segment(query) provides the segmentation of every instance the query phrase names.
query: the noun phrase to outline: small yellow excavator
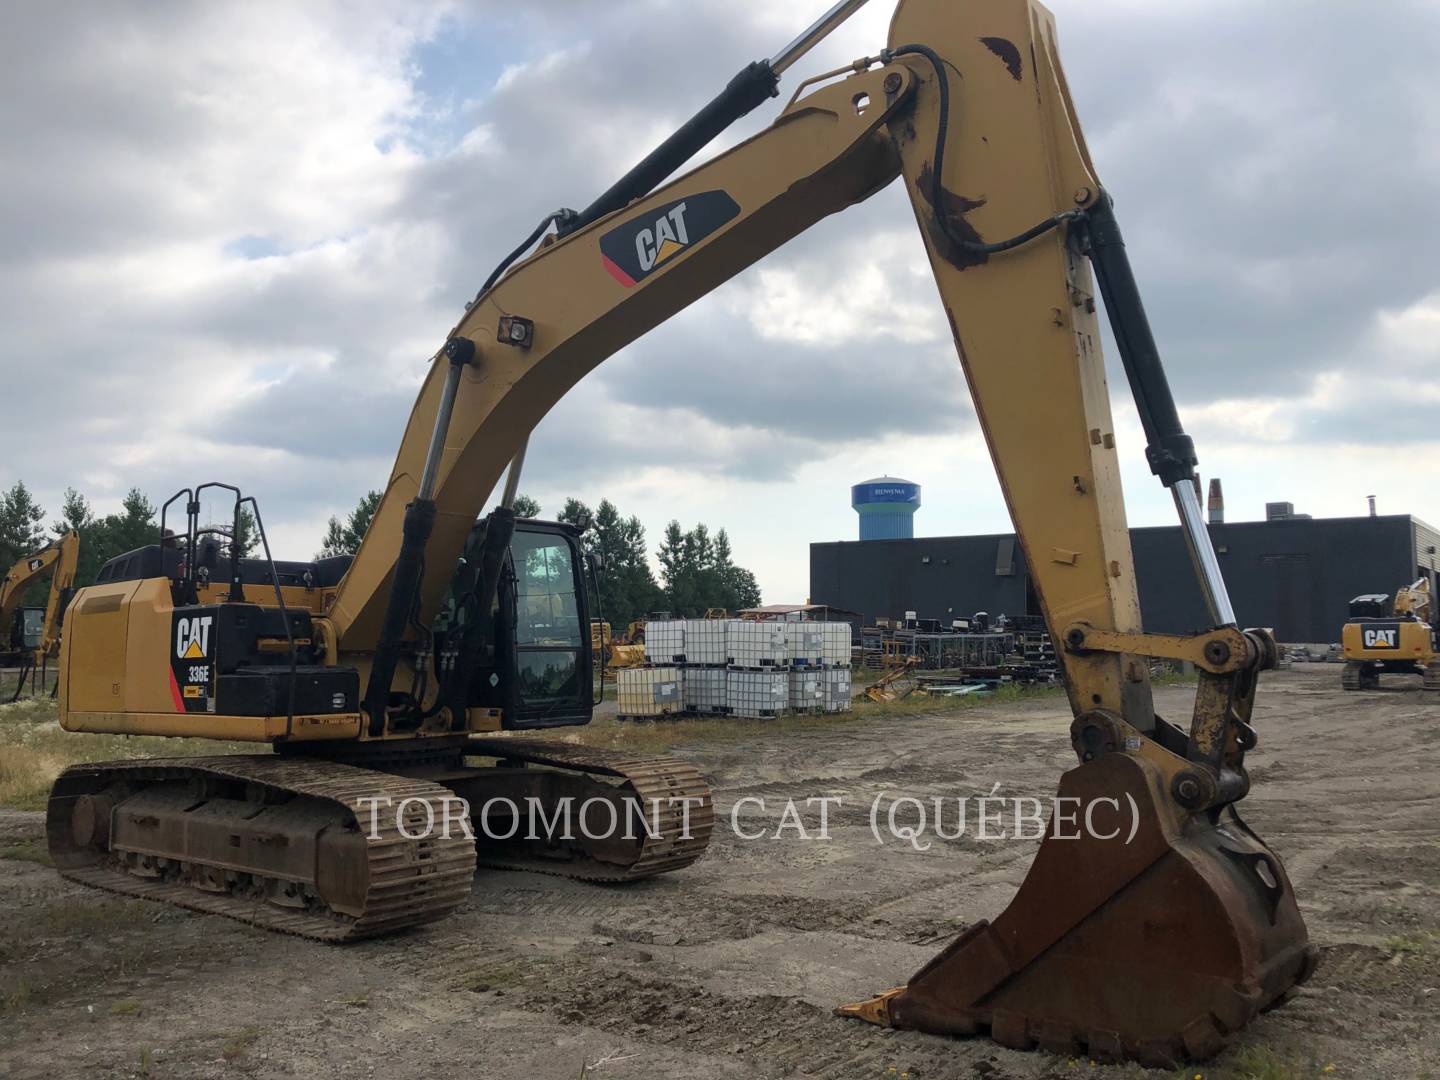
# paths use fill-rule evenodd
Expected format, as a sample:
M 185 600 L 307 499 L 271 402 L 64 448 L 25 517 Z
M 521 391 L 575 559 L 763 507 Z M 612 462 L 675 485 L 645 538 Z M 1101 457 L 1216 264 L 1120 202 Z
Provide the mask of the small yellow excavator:
M 1422 674 L 1424 690 L 1440 691 L 1440 634 L 1434 624 L 1430 578 L 1422 577 L 1396 591 L 1393 603 L 1387 594 L 1367 594 L 1354 598 L 1349 605 L 1349 619 L 1342 628 L 1342 686 L 1347 690 L 1377 689 L 1382 673 Z
M 274 563 L 255 500 L 230 489 L 255 515 L 265 559 L 220 561 L 196 519 L 206 485 L 182 491 L 187 533 L 122 559 L 73 601 L 62 648 L 61 725 L 68 730 L 252 740 L 267 754 L 74 766 L 56 781 L 46 823 L 56 868 L 74 880 L 330 940 L 350 940 L 440 918 L 466 898 L 476 858 L 613 881 L 685 865 L 699 854 L 709 823 L 708 789 L 680 762 L 622 760 L 502 732 L 585 722 L 591 654 L 575 538 L 561 527 L 514 521 L 515 488 L 530 431 L 566 392 L 607 357 L 825 218 L 899 181 L 909 197 L 938 293 L 1064 672 L 1076 765 L 1059 779 L 1060 806 L 1088 824 L 1049 833 L 1013 901 L 993 922 L 977 921 L 904 985 L 840 1010 L 870 1022 L 949 1035 L 987 1034 L 1004 1045 L 1168 1065 L 1211 1054 L 1261 1010 L 1283 1003 L 1316 962 L 1282 861 L 1240 817 L 1259 674 L 1277 661 L 1271 634 L 1239 628 L 1193 486 L 1198 457 L 1179 419 L 1109 196 L 1089 155 L 1059 61 L 1053 17 L 1034 0 L 899 0 L 885 48 L 801 83 L 768 128 L 673 180 L 666 180 L 731 122 L 775 96 L 780 75 L 862 2 L 843 0 L 777 55 L 746 66 L 714 100 L 583 211 L 556 210 L 495 269 L 440 348 L 418 396 L 381 503 L 353 561 L 323 565 Z M 1143 631 L 1097 314 L 1101 296 L 1140 415 L 1150 469 L 1173 495 L 1210 620 L 1189 637 Z M 492 846 L 495 805 L 530 794 L 551 814 L 565 792 L 619 808 L 663 795 L 695 799 L 705 824 L 685 834 L 674 817 L 630 840 L 573 841 L 543 828 L 518 849 Z M 1151 658 L 1190 660 L 1200 677 L 1187 724 L 1157 714 L 1148 671 Z M 465 797 L 479 840 L 440 836 L 435 804 Z M 501 507 L 475 523 L 508 466 Z M 370 815 L 378 802 L 405 813 Z
M 58 653 L 63 616 L 71 594 L 79 559 L 80 536 L 72 530 L 35 551 L 20 558 L 0 582 L 0 653 L 0 665 L 7 666 L 18 663 L 26 667 L 54 656 Z M 28 588 L 47 573 L 52 574 L 46 605 L 32 625 L 26 618 L 31 612 L 22 605 Z
M 632 622 L 630 631 L 620 635 L 615 635 L 609 622 L 591 620 L 590 642 L 592 653 L 601 659 L 602 670 L 607 674 L 611 671 L 642 666 L 645 662 L 645 651 L 642 639 L 638 644 L 630 636 L 637 624 Z

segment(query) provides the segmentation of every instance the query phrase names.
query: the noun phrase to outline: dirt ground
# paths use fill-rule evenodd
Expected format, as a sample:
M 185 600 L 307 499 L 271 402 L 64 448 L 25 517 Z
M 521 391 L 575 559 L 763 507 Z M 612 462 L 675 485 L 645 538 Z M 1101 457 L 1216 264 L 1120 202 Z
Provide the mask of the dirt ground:
M 625 887 L 587 886 L 548 876 L 480 871 L 466 907 L 443 923 L 391 939 L 338 948 L 265 934 L 237 923 L 90 892 L 63 881 L 42 862 L 39 813 L 0 810 L 0 980 L 0 1077 L 307 1077 L 700 1078 L 1050 1078 L 1160 1075 L 1002 1049 L 990 1043 L 882 1030 L 831 1016 L 831 1007 L 902 982 L 968 922 L 998 913 L 1019 883 L 1035 844 L 964 839 L 918 852 L 871 837 L 868 806 L 878 791 L 929 798 L 990 792 L 1049 795 L 1071 761 L 1064 699 L 1054 697 L 938 715 L 910 713 L 712 745 L 690 742 L 676 723 L 674 750 L 712 777 L 723 822 L 706 857 L 684 873 Z M 1391 679 L 1379 693 L 1344 694 L 1334 665 L 1305 665 L 1267 676 L 1255 720 L 1262 743 L 1250 757 L 1255 783 L 1246 818 L 1284 857 L 1323 963 L 1294 1002 L 1259 1019 L 1219 1061 L 1181 1071 L 1177 1077 L 1440 1077 L 1440 695 L 1425 695 L 1416 679 Z M 745 803 L 742 828 L 774 827 L 785 798 L 843 797 L 830 812 L 830 840 L 741 840 L 729 830 L 730 807 L 743 796 L 764 797 L 767 812 Z M 1156 690 L 1161 713 L 1184 720 L 1193 690 L 1179 685 Z

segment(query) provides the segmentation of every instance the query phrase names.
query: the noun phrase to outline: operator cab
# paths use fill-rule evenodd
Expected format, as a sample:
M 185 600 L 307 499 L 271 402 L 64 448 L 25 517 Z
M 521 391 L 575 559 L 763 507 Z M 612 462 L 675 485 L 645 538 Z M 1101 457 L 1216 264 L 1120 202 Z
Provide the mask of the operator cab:
M 482 518 L 473 529 L 434 627 L 435 662 L 444 671 L 463 652 L 473 650 L 468 707 L 501 709 L 506 729 L 538 728 L 589 723 L 593 707 L 593 656 L 589 642 L 590 610 L 587 559 L 579 543 L 579 531 L 566 524 L 525 519 L 516 521 L 487 619 L 476 618 L 475 603 L 481 591 L 482 558 L 489 521 Z
M 1364 594 L 1353 599 L 1348 604 L 1349 618 L 1354 619 L 1391 619 L 1389 594 Z

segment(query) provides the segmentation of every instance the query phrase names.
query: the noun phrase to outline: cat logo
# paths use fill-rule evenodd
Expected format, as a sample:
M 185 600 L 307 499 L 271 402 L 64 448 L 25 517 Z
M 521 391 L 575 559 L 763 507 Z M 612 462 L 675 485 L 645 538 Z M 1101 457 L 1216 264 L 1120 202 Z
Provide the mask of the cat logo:
M 627 288 L 635 286 L 653 271 L 663 267 L 740 214 L 738 204 L 724 191 L 714 190 L 699 193 L 650 209 L 607 233 L 600 240 L 602 263 L 609 274 Z
M 1394 628 L 1384 629 L 1378 629 L 1366 628 L 1363 634 L 1365 648 L 1396 648 L 1397 644 L 1398 630 Z
M 213 616 L 180 617 L 176 623 L 176 657 L 182 659 L 205 659 L 208 655 L 208 640 Z

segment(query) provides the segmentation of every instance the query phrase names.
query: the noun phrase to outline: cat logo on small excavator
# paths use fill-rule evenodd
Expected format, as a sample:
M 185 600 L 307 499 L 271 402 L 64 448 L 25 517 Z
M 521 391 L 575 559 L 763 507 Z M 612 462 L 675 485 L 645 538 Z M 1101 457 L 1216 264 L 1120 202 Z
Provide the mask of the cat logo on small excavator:
M 183 617 L 177 620 L 176 641 L 176 657 L 182 659 L 203 659 L 208 656 L 208 640 L 213 616 Z

